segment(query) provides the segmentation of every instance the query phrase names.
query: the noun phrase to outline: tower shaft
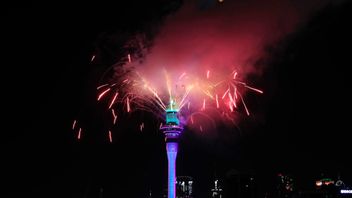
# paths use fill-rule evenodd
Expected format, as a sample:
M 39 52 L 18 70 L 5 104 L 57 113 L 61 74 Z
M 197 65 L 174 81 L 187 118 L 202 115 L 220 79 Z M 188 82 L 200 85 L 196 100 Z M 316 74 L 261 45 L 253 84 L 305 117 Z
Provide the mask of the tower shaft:
M 168 162 L 168 198 L 176 198 L 176 160 L 178 149 L 178 143 L 176 142 L 168 142 L 166 143 L 166 147 Z

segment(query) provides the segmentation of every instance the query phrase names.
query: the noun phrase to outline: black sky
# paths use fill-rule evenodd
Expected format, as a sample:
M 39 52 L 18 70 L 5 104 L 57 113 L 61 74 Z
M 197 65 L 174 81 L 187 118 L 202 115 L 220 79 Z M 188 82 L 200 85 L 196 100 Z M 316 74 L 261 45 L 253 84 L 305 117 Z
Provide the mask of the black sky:
M 119 129 L 128 132 L 120 133 L 113 144 L 109 145 L 103 130 L 103 113 L 95 103 L 95 87 L 100 74 L 107 66 L 89 64 L 89 60 L 106 33 L 117 32 L 124 36 L 158 25 L 166 14 L 179 6 L 178 2 L 156 1 L 126 1 L 114 4 L 96 3 L 89 4 L 53 3 L 40 4 L 35 3 L 5 5 L 1 14 L 2 76 L 1 80 L 2 88 L 1 107 L 3 115 L 1 133 L 1 178 L 4 190 L 0 191 L 0 197 L 13 197 L 34 195 L 40 197 L 93 197 L 97 195 L 100 187 L 104 187 L 107 195 L 119 197 L 118 191 L 129 191 L 133 197 L 140 197 L 150 189 L 160 193 L 166 180 L 166 159 L 163 139 L 155 127 L 142 134 L 132 128 L 136 123 L 127 124 Z M 338 5 L 329 5 L 320 11 L 302 28 L 290 35 L 276 46 L 268 48 L 268 52 L 272 54 L 272 59 L 266 60 L 270 65 L 258 83 L 267 92 L 256 106 L 264 118 L 259 122 L 249 119 L 241 124 L 242 135 L 225 131 L 213 138 L 196 136 L 191 133 L 183 135 L 178 161 L 178 171 L 180 175 L 192 175 L 200 192 L 207 188 L 216 171 L 219 177 L 232 169 L 256 172 L 260 181 L 271 180 L 279 172 L 292 173 L 303 188 L 312 187 L 312 181 L 322 173 L 335 177 L 339 173 L 352 186 L 350 135 L 351 100 L 349 82 L 351 34 L 351 2 Z M 72 120 L 80 116 L 89 132 L 82 142 L 77 142 L 70 129 Z M 267 181 L 263 188 L 270 188 L 271 183 Z M 102 54 L 109 55 L 100 48 Z

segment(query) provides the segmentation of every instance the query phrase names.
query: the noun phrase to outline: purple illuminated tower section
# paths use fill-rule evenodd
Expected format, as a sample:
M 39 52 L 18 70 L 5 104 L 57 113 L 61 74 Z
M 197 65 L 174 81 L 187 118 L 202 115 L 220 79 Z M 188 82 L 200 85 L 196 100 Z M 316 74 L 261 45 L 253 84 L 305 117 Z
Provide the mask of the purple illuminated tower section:
M 183 130 L 183 127 L 180 126 L 179 121 L 177 115 L 178 111 L 171 108 L 166 109 L 166 123 L 165 125 L 161 127 L 161 129 L 165 136 L 166 147 L 168 162 L 168 198 L 176 198 L 176 160 L 178 149 L 178 141 L 179 137 Z

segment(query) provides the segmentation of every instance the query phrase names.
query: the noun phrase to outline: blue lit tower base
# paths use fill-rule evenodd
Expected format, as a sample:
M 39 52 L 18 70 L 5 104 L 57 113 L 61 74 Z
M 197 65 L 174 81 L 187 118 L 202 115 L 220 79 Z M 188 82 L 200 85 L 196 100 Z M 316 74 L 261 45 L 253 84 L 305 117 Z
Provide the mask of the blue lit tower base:
M 176 160 L 178 149 L 178 139 L 183 129 L 179 124 L 179 122 L 177 116 L 177 111 L 175 110 L 167 110 L 166 113 L 166 125 L 162 126 L 161 129 L 165 136 L 166 147 L 168 162 L 168 198 L 176 198 Z

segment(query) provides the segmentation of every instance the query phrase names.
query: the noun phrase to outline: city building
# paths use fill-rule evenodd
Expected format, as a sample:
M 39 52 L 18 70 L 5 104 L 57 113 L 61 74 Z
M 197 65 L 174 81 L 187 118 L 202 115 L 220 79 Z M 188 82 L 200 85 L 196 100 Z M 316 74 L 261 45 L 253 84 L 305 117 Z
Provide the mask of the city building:
M 252 198 L 256 197 L 256 185 L 255 178 L 253 173 L 249 171 L 244 171 L 240 172 L 236 170 L 232 169 L 232 170 L 228 171 L 224 182 L 224 189 L 223 187 L 224 193 L 224 198 L 230 197 L 229 198 L 235 197 L 246 198 Z
M 276 188 L 277 192 L 277 197 L 284 198 L 290 198 L 294 196 L 294 180 L 292 176 L 288 174 L 279 173 L 277 176 L 277 184 Z
M 211 189 L 212 194 L 212 198 L 223 198 L 223 189 L 221 187 L 219 183 L 219 181 L 217 178 L 214 182 L 214 187 L 215 188 Z
M 193 198 L 193 178 L 189 176 L 179 176 L 177 177 L 176 188 L 176 197 L 179 198 Z

